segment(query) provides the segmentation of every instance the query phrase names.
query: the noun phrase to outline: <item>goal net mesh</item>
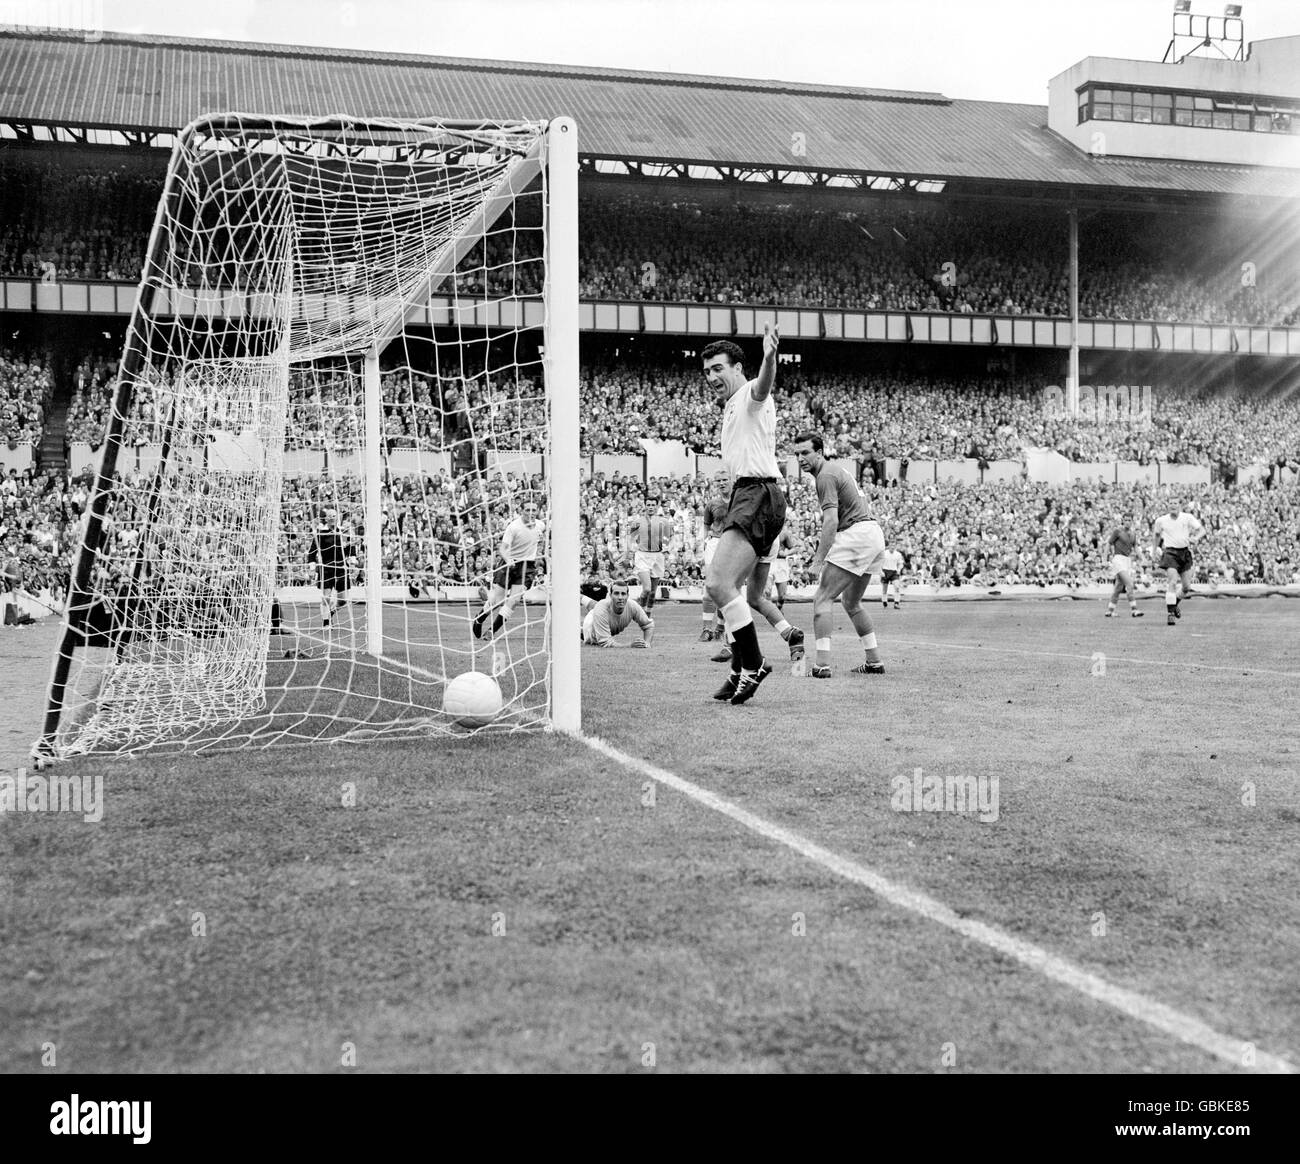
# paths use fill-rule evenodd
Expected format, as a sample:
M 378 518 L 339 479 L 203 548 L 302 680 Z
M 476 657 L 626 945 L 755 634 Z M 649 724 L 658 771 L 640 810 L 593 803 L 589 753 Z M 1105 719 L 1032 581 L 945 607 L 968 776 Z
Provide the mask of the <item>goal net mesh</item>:
M 43 741 L 52 756 L 164 749 L 200 750 L 535 728 L 548 722 L 550 601 L 546 586 L 548 425 L 545 369 L 547 173 L 540 159 L 545 125 L 270 119 L 229 116 L 194 123 L 174 149 L 122 365 L 97 492 L 103 520 L 87 517 L 60 651 L 67 678 L 51 692 L 59 724 Z M 504 698 L 501 712 L 473 729 L 443 711 L 445 687 L 470 670 L 495 676 Z M 517 553 L 536 539 L 536 560 L 506 571 L 498 551 L 508 524 Z M 366 465 L 378 465 L 378 505 L 366 506 Z M 380 401 L 367 417 L 367 391 Z

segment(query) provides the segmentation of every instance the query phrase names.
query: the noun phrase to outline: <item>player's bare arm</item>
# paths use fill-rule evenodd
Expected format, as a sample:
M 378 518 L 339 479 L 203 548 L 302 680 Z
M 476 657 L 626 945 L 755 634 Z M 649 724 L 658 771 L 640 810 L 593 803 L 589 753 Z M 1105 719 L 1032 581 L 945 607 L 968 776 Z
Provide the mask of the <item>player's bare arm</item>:
M 763 402 L 771 393 L 775 381 L 779 340 L 779 332 L 773 325 L 764 324 L 764 346 L 763 357 L 758 374 L 752 384 L 751 395 L 756 402 Z
M 808 566 L 809 572 L 815 576 L 819 573 L 834 540 L 839 525 L 838 510 L 838 505 L 832 502 L 823 507 L 823 520 L 817 548 Z

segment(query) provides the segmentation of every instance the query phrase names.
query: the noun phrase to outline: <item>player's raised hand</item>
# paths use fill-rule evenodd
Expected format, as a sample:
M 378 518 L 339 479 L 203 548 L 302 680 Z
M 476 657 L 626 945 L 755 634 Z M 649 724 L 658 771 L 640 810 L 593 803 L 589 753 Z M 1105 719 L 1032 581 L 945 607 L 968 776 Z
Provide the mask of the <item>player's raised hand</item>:
M 770 359 L 775 357 L 779 346 L 779 329 L 770 323 L 764 323 L 763 349 L 764 359 Z

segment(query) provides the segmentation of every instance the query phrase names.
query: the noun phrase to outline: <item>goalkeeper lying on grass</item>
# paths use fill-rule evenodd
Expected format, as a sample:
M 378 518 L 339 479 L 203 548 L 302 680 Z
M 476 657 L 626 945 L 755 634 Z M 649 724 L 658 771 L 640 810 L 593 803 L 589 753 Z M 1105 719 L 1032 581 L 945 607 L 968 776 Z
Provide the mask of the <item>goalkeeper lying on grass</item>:
M 591 604 L 585 615 L 582 628 L 582 640 L 585 644 L 603 647 L 615 646 L 614 638 L 634 622 L 640 627 L 643 638 L 630 642 L 632 648 L 644 648 L 650 645 L 653 633 L 654 621 L 637 602 L 629 597 L 629 585 L 625 582 L 614 582 L 607 597 Z

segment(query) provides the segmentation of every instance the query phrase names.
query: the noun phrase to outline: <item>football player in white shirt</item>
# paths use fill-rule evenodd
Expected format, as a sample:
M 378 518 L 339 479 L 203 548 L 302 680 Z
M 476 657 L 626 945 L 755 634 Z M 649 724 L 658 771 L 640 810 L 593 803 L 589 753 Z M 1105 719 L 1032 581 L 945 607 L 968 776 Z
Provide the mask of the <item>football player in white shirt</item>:
M 748 593 L 761 597 L 766 587 L 769 564 L 759 563 L 775 542 L 785 522 L 786 500 L 776 455 L 776 409 L 772 394 L 776 373 L 779 333 L 769 324 L 764 324 L 763 358 L 756 378 L 745 377 L 742 348 L 728 340 L 710 342 L 701 352 L 704 373 L 723 410 L 721 441 L 723 463 L 733 484 L 726 515 L 721 524 L 719 541 L 706 575 L 706 591 L 722 615 L 732 645 L 732 671 L 713 698 L 737 705 L 748 701 L 771 670 L 760 649 L 751 608 L 740 588 L 747 585 Z
M 1190 547 L 1192 542 L 1204 532 L 1204 526 L 1195 516 L 1181 508 L 1179 500 L 1175 498 L 1168 513 L 1157 518 L 1152 528 L 1157 549 L 1160 553 L 1158 569 L 1166 571 L 1166 588 L 1165 597 L 1168 625 L 1172 626 L 1181 616 L 1181 596 L 1190 593 L 1190 579 L 1193 563 Z
M 894 605 L 895 611 L 901 609 L 901 583 L 899 579 L 903 564 L 903 557 L 897 549 L 887 549 L 881 559 L 881 599 L 882 609 L 888 609 L 888 597 L 890 584 L 894 585 Z
M 798 551 L 798 545 L 788 524 L 783 529 L 774 547 L 774 559 L 771 564 L 771 585 L 776 594 L 775 604 L 779 610 L 783 611 L 791 578 L 790 559 L 790 551 Z
M 485 620 L 492 611 L 497 610 L 489 635 L 495 635 L 510 617 L 515 603 L 535 582 L 537 550 L 546 524 L 539 518 L 539 506 L 534 500 L 524 504 L 522 515 L 516 515 L 506 526 L 499 549 L 501 564 L 494 572 L 492 589 L 473 625 L 473 632 L 476 638 L 482 637 Z

